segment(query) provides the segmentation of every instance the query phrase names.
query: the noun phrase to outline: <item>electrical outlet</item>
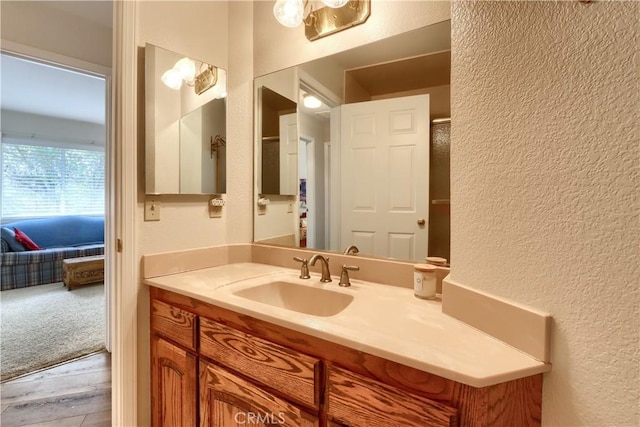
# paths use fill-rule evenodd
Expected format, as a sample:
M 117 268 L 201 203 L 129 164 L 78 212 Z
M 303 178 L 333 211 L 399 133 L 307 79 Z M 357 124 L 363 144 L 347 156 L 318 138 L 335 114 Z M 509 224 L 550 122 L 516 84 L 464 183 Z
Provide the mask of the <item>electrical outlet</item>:
M 160 206 L 161 205 L 160 200 L 158 196 L 148 196 L 145 198 L 144 219 L 146 221 L 160 221 Z
M 287 209 L 287 213 L 293 213 L 293 202 L 289 202 L 288 205 Z

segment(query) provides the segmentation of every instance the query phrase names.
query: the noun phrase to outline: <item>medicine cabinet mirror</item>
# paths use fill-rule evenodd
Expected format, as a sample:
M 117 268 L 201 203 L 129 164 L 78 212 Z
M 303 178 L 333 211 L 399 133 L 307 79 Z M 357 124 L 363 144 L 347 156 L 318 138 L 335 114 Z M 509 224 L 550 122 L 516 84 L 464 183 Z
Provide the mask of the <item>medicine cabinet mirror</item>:
M 444 21 L 257 78 L 254 82 L 256 133 L 254 242 L 342 253 L 353 244 L 360 250 L 357 255 L 390 258 L 405 261 L 423 262 L 426 256 L 449 257 L 450 220 L 449 212 L 450 50 L 450 21 Z M 287 122 L 294 130 L 287 132 L 288 153 L 297 160 L 296 177 L 296 185 L 275 191 L 276 169 L 270 165 L 284 158 L 268 152 L 267 145 L 275 134 L 265 134 L 265 102 L 273 93 L 297 106 L 294 119 Z M 282 106 L 280 118 L 293 114 L 293 108 Z
M 145 142 L 146 194 L 221 194 L 226 192 L 226 70 L 211 64 L 150 44 L 145 44 Z

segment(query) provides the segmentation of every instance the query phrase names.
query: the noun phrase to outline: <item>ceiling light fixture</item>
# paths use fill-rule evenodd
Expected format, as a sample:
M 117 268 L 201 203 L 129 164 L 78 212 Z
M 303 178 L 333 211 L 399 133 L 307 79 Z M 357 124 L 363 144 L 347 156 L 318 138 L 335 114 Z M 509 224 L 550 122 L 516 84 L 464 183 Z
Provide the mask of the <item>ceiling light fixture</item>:
M 312 109 L 316 109 L 322 106 L 322 101 L 316 97 L 312 95 L 305 95 L 303 99 L 303 105 L 307 108 Z
M 309 0 L 276 0 L 273 10 L 274 15 L 281 25 L 292 28 L 296 27 L 305 22 L 305 36 L 312 41 L 365 22 L 370 14 L 370 0 L 320 0 L 326 6 L 315 9 Z

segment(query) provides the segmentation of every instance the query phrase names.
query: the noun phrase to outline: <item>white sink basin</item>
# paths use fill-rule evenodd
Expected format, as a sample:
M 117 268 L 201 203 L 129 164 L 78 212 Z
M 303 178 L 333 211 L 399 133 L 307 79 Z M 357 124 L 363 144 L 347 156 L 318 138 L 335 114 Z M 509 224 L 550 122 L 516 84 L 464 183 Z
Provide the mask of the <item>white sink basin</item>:
M 285 281 L 275 281 L 247 288 L 234 292 L 234 295 L 265 304 L 301 313 L 322 317 L 328 317 L 336 315 L 346 308 L 353 300 L 353 296 L 347 294 Z

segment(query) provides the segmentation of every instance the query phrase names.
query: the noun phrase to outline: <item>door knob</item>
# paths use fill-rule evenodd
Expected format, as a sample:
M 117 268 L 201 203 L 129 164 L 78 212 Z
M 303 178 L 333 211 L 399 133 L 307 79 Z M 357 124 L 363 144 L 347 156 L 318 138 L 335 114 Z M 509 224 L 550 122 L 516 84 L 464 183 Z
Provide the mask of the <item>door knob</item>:
M 417 224 L 421 226 L 425 225 L 426 222 L 425 219 L 421 218 L 417 220 Z

